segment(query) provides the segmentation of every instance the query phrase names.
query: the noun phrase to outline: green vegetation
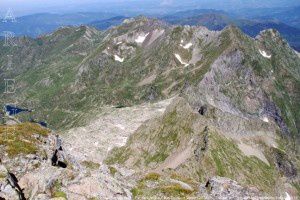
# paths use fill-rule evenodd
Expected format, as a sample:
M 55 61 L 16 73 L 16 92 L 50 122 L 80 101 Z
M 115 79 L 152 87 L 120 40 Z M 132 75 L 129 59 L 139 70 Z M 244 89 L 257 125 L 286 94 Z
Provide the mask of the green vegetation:
M 159 174 L 155 173 L 151 173 L 147 174 L 142 180 L 145 181 L 152 180 L 150 181 L 155 181 L 159 180 L 160 176 Z
M 293 185 L 296 189 L 298 193 L 298 199 L 300 196 L 300 184 L 298 183 L 299 184 L 295 183 Z
M 38 149 L 37 146 L 39 142 L 34 136 L 35 134 L 43 136 L 47 136 L 49 132 L 49 130 L 42 128 L 40 125 L 32 123 L 21 123 L 23 124 L 11 125 L 4 125 L 0 126 L 0 145 L 4 145 L 7 153 L 8 153 L 9 157 L 13 157 L 20 154 L 32 154 L 37 153 Z
M 110 155 L 107 157 L 106 162 L 108 164 L 124 164 L 129 158 L 133 158 L 136 160 L 133 164 L 137 166 L 137 167 L 145 165 L 147 166 L 163 162 L 170 154 L 172 151 L 178 147 L 182 138 L 187 137 L 193 134 L 193 129 L 192 131 L 191 125 L 195 116 L 192 114 L 187 116 L 179 114 L 176 109 L 181 109 L 181 105 L 178 105 L 178 107 L 168 113 L 167 113 L 157 122 L 157 126 L 153 129 L 154 128 L 146 129 L 139 129 L 135 134 L 130 137 L 126 146 L 120 148 L 116 148 L 112 150 Z M 144 144 L 144 143 L 151 144 L 148 149 L 145 145 L 141 147 L 144 150 L 137 152 L 130 148 L 130 144 Z M 142 143 L 139 141 L 144 141 Z
M 255 40 L 245 35 L 236 27 L 229 27 L 219 33 L 213 33 L 201 38 L 199 34 L 193 32 L 193 28 L 187 29 L 183 27 L 166 27 L 162 37 L 151 44 L 151 48 L 130 42 L 124 44 L 130 51 L 113 43 L 114 39 L 124 34 L 133 37 L 136 31 L 143 30 L 146 19 L 140 18 L 138 22 L 130 22 L 106 32 L 93 34 L 90 40 L 86 38 L 87 27 L 63 28 L 50 35 L 34 39 L 23 38 L 24 45 L 17 48 L 0 50 L 0 64 L 4 66 L 7 54 L 17 55 L 14 71 L 0 74 L 0 104 L 9 103 L 12 98 L 2 94 L 4 89 L 3 77 L 16 77 L 19 86 L 13 99 L 24 104 L 31 99 L 36 101 L 35 108 L 37 117 L 46 121 L 55 129 L 65 129 L 84 124 L 97 113 L 101 112 L 101 105 L 114 105 L 118 108 L 152 100 L 164 99 L 176 94 L 185 94 L 183 88 L 187 87 L 193 91 L 199 91 L 199 83 L 211 69 L 212 65 L 218 61 L 208 80 L 216 88 L 208 95 L 219 93 L 217 107 L 226 104 L 227 108 L 233 108 L 253 118 L 260 115 L 266 104 L 276 103 L 274 114 L 281 116 L 284 122 L 277 121 L 284 139 L 278 140 L 279 148 L 287 154 L 291 151 L 290 146 L 294 149 L 299 148 L 300 100 L 300 59 L 274 31 L 267 31 Z M 178 149 L 191 144 L 186 141 L 194 141 L 190 147 L 201 151 L 198 157 L 192 156 L 178 167 L 174 178 L 192 184 L 194 180 L 203 183 L 209 176 L 223 176 L 236 180 L 243 185 L 252 185 L 269 194 L 274 194 L 274 187 L 277 183 L 279 175 L 274 166 L 266 164 L 257 158 L 245 156 L 234 142 L 220 134 L 214 128 L 213 120 L 217 120 L 217 112 L 213 111 L 201 119 L 185 104 L 179 101 L 179 104 L 169 108 L 161 118 L 153 120 L 142 126 L 129 138 L 126 146 L 114 149 L 105 161 L 108 165 L 121 164 L 135 168 L 150 170 L 156 168 Z M 36 153 L 38 143 L 33 134 L 47 136 L 48 131 L 35 124 L 25 123 L 11 126 L 0 126 L 0 145 L 4 145 L 10 157 L 22 154 Z M 156 193 L 179 197 L 191 194 L 179 185 L 167 182 L 162 175 L 151 173 L 145 176 L 132 191 L 134 197 Z M 198 62 L 183 68 L 173 54 L 178 52 L 184 60 L 190 60 L 194 54 L 199 54 Z M 197 148 L 203 137 L 203 129 L 206 125 L 212 127 L 209 133 L 207 149 Z M 198 48 L 193 52 L 179 47 L 181 39 L 194 41 L 193 48 Z M 83 165 L 91 169 L 99 169 L 99 164 L 84 160 Z M 116 62 L 112 56 L 117 53 L 122 53 L 125 59 L 123 63 Z M 262 48 L 272 55 L 270 59 L 264 57 L 258 52 Z M 193 102 L 196 106 L 205 99 L 200 91 L 199 98 Z M 15 132 L 8 134 L 3 130 L 7 128 L 16 128 Z M 150 77 L 154 77 L 148 84 L 138 84 Z M 110 174 L 115 175 L 118 171 L 110 165 Z M 147 188 L 147 181 L 156 186 L 152 189 Z M 64 194 L 57 185 L 57 196 Z M 272 160 L 272 154 L 268 151 L 267 159 Z M 189 98 L 198 98 L 197 93 Z M 199 135 L 199 141 L 194 140 Z
M 164 161 L 169 155 L 165 153 L 161 152 L 159 152 L 153 155 L 147 154 L 145 162 L 147 164 L 153 163 L 151 162 L 158 163 Z
M 6 173 L 4 174 L 5 173 L 0 173 L 0 180 L 3 179 L 5 179 L 7 175 Z
M 136 197 L 143 194 L 138 188 L 135 188 L 131 189 L 131 194 L 132 192 L 133 199 L 134 199 L 138 198 Z
M 170 177 L 170 178 L 184 182 L 192 186 L 193 186 L 197 187 L 198 183 L 192 178 L 196 178 L 194 177 L 186 177 L 186 175 L 181 175 L 176 173 L 172 173 Z
M 263 191 L 269 194 L 273 194 L 274 193 L 273 189 L 277 179 L 278 175 L 274 166 L 270 166 L 265 163 L 257 158 L 252 156 L 250 157 L 246 156 L 242 153 L 234 142 L 222 137 L 218 133 L 213 133 L 210 139 L 214 144 L 211 150 L 211 154 L 212 158 L 215 163 L 216 174 L 219 176 L 228 177 L 239 182 L 244 185 L 254 185 Z
M 212 152 L 214 153 L 212 153 L 213 159 L 215 162 L 217 170 L 217 173 L 218 175 L 223 177 L 224 175 L 225 177 L 225 172 L 223 166 L 223 165 L 216 153 Z
M 66 199 L 67 200 L 67 197 L 66 192 L 65 194 L 62 190 L 61 192 L 61 182 L 57 181 L 54 183 L 54 187 L 52 189 L 52 197 L 57 198 L 61 197 L 62 198 Z
M 171 184 L 173 185 L 164 186 L 158 189 L 162 192 L 162 193 L 170 197 L 176 197 L 180 196 L 181 197 L 185 197 L 186 195 L 191 194 L 194 192 L 189 190 L 188 190 L 184 188 L 179 184 Z
M 146 198 L 162 198 L 162 196 L 166 198 L 188 198 L 188 196 L 192 196 L 191 197 L 195 195 L 195 191 L 192 191 L 184 188 L 179 184 L 170 183 L 166 177 L 162 177 L 159 175 L 155 173 L 150 173 L 145 176 L 145 177 L 138 181 L 138 183 L 135 188 L 134 187 L 131 191 L 134 199 Z M 151 184 L 150 188 L 148 185 L 151 183 Z
M 172 108 L 160 119 L 149 122 L 149 125 L 142 126 L 138 131 L 131 136 L 127 144 L 123 147 L 114 149 L 108 160 L 117 163 L 121 161 L 125 164 L 129 157 L 132 163 L 126 163 L 131 166 L 143 169 L 151 169 L 153 165 L 148 164 L 151 163 L 158 164 L 162 162 L 173 152 L 178 148 L 181 142 L 186 141 L 190 141 L 192 137 L 195 141 L 195 135 L 199 134 L 199 145 L 194 146 L 198 148 L 205 134 L 207 134 L 208 145 L 207 150 L 202 152 L 199 161 L 192 157 L 181 166 L 179 171 L 175 173 L 170 170 L 171 178 L 183 181 L 195 187 L 195 181 L 202 183 L 206 181 L 207 177 L 216 176 L 227 177 L 237 181 L 242 185 L 246 186 L 251 185 L 255 186 L 260 190 L 270 195 L 274 194 L 274 185 L 276 185 L 279 175 L 274 165 L 269 165 L 260 160 L 256 157 L 252 156 L 248 157 L 238 147 L 235 142 L 218 133 L 210 126 L 206 132 L 202 130 L 193 130 L 193 124 L 197 123 L 198 117 L 190 112 L 183 101 L 179 101 L 176 105 L 172 105 Z M 157 183 L 156 190 L 166 195 L 183 195 L 187 191 L 181 190 L 178 185 L 162 184 L 163 178 L 160 178 L 160 175 L 150 173 L 145 176 L 133 191 L 135 195 L 142 195 L 143 197 L 154 193 L 153 190 L 145 187 L 145 181 L 151 181 Z M 133 151 L 132 146 L 143 149 L 140 151 Z M 137 147 L 140 143 L 141 147 Z
M 127 148 L 123 147 L 119 147 L 121 148 L 115 148 L 113 149 L 111 154 L 110 155 L 105 161 L 108 165 L 117 164 L 124 164 L 125 161 L 128 160 L 129 157 L 131 153 L 131 150 Z
M 116 176 L 114 175 L 118 172 L 116 168 L 111 166 L 109 166 L 109 170 L 111 175 L 114 176 Z
M 101 164 L 90 161 L 83 161 L 82 164 L 84 166 L 87 168 L 94 170 L 99 169 L 100 165 Z

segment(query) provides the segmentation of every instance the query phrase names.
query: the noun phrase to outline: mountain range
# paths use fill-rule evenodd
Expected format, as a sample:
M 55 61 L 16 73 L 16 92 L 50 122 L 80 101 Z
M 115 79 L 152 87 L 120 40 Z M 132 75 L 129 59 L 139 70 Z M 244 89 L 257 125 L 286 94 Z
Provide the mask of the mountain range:
M 244 9 L 236 10 L 232 12 L 233 16 L 238 16 L 241 18 L 255 19 L 264 20 L 276 20 L 284 23 L 297 28 L 300 28 L 299 19 L 300 15 L 299 17 L 300 6 L 295 6 L 297 7 L 292 7 L 272 8 L 264 8 L 248 9 Z
M 290 7 L 284 8 L 280 8 L 276 8 L 246 9 L 227 11 L 211 9 L 202 9 L 188 10 L 177 12 L 172 12 L 162 15 L 150 15 L 156 17 L 171 24 L 180 25 L 200 25 L 205 26 L 211 30 L 221 30 L 226 26 L 232 24 L 237 26 L 244 32 L 254 38 L 261 30 L 272 28 L 278 30 L 281 34 L 290 44 L 293 48 L 299 51 L 300 49 L 300 24 L 299 17 L 296 13 L 299 13 L 299 7 Z M 134 16 L 134 14 L 122 15 L 117 15 L 113 13 L 103 12 L 81 12 L 83 13 L 65 14 L 52 14 L 44 13 L 31 15 L 18 18 L 16 23 L 8 22 L 9 23 L 0 22 L 0 32 L 8 31 L 12 31 L 18 36 L 24 35 L 32 37 L 36 37 L 53 31 L 60 27 L 74 25 L 72 26 L 86 25 L 93 26 L 100 30 L 104 30 L 122 23 L 124 19 Z M 290 13 L 295 13 L 291 16 Z
M 0 102 L 3 106 L 10 102 L 33 111 L 28 114 L 13 116 L 4 113 L 4 121 L 0 128 L 0 133 L 4 135 L 0 140 L 0 154 L 2 162 L 0 166 L 0 183 L 4 182 L 7 169 L 15 174 L 19 179 L 22 195 L 36 199 L 49 199 L 59 197 L 65 199 L 111 199 L 124 198 L 128 199 L 201 198 L 207 199 L 242 198 L 299 198 L 300 140 L 300 57 L 276 29 L 261 30 L 254 38 L 249 36 L 236 26 L 214 23 L 218 30 L 211 30 L 202 26 L 176 25 L 185 23 L 186 16 L 171 24 L 164 21 L 141 16 L 123 20 L 122 16 L 115 18 L 113 22 L 124 21 L 119 25 L 101 31 L 89 26 L 67 26 L 36 38 L 20 37 L 15 41 L 17 45 L 12 47 L 4 46 L 1 39 L 0 59 L 1 63 L 0 84 Z M 6 78 L 15 78 L 15 94 L 4 94 Z M 16 198 L 12 188 L 6 185 L 0 196 L 9 199 Z M 59 134 L 63 141 L 53 155 L 53 141 Z M 58 151 L 64 155 L 56 159 L 64 159 L 63 168 L 56 164 L 55 157 Z M 36 121 L 47 121 L 48 128 L 30 123 L 32 118 Z M 6 68 L 8 52 L 12 56 L 13 62 L 10 71 Z M 12 134 L 7 134 L 4 130 L 13 127 L 17 130 Z
M 278 17 L 274 14 L 267 17 L 265 16 L 260 16 L 259 13 L 256 13 L 256 18 L 251 17 L 247 15 L 243 11 L 244 15 L 241 15 L 239 12 L 235 15 L 227 13 L 223 11 L 207 10 L 192 10 L 188 11 L 179 12 L 165 17 L 162 19 L 172 24 L 189 25 L 200 25 L 205 26 L 211 30 L 222 30 L 225 26 L 230 25 L 235 25 L 239 27 L 242 31 L 252 37 L 255 37 L 261 30 L 272 28 L 277 30 L 287 39 L 291 46 L 298 50 L 299 50 L 300 29 L 297 28 L 299 24 L 298 25 L 297 19 L 298 17 L 293 15 L 293 19 L 285 19 Z M 288 16 L 287 12 L 282 14 L 277 16 Z M 293 12 L 299 8 L 294 8 L 293 10 L 285 11 L 288 12 Z M 292 26 L 286 24 L 280 21 L 285 21 Z M 242 18 L 246 15 L 249 19 Z M 239 18 L 238 14 L 240 14 Z
M 16 18 L 16 22 L 12 22 L 10 21 L 6 22 L 0 21 L 0 32 L 8 31 L 12 31 L 17 36 L 25 36 L 36 37 L 43 34 L 50 33 L 54 31 L 60 27 L 67 26 L 78 26 L 84 24 L 88 24 L 91 22 L 98 20 L 102 20 L 111 18 L 116 15 L 112 13 L 108 13 L 100 12 L 102 13 L 85 12 L 81 12 L 83 13 L 61 14 L 41 13 L 20 17 Z

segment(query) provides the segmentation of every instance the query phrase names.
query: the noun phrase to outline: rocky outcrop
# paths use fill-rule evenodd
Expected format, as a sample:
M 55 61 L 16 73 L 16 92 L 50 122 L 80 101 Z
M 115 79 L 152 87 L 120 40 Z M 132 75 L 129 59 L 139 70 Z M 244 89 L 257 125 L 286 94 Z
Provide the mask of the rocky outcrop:
M 204 196 L 205 199 L 226 199 L 230 200 L 245 199 L 257 199 L 262 198 L 265 196 L 259 190 L 255 188 L 245 187 L 242 186 L 235 181 L 228 178 L 215 176 L 211 178 L 204 184 L 199 187 L 199 193 Z
M 208 144 L 209 132 L 209 128 L 206 126 L 203 132 L 203 134 L 198 136 L 197 139 L 194 140 L 194 142 L 196 145 L 196 147 L 194 151 L 194 154 L 197 160 L 200 161 L 202 155 L 206 150 L 207 152 Z
M 207 111 L 207 106 L 203 105 L 205 106 L 201 106 L 198 111 L 200 115 L 205 115 Z
M 0 165 L 0 198 L 8 199 L 13 199 L 26 200 L 24 193 L 22 188 L 20 187 L 18 178 L 12 173 L 8 171 L 4 165 Z
M 283 151 L 276 149 L 273 150 L 273 151 L 275 155 L 275 164 L 278 170 L 282 173 L 291 181 L 297 177 L 298 173 L 295 165 Z
M 17 178 L 13 173 L 9 172 L 7 174 L 7 181 L 9 185 L 13 188 L 18 195 L 19 199 L 20 200 L 26 200 L 25 196 L 23 192 L 23 190 L 20 186 L 18 182 L 19 182 Z
M 290 132 L 286 124 L 283 119 L 279 109 L 278 108 L 275 103 L 274 103 L 270 101 L 266 101 L 264 104 L 263 114 L 265 114 L 273 119 L 280 128 L 283 134 L 283 135 L 291 137 Z

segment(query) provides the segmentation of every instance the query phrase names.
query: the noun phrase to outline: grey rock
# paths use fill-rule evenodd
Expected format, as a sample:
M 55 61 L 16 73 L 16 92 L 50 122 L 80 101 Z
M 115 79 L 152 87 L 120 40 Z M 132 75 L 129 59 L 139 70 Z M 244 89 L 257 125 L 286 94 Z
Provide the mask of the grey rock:
M 199 193 L 202 195 L 207 199 L 225 199 L 229 200 L 250 199 L 259 199 L 259 197 L 263 197 L 263 194 L 259 192 L 256 188 L 249 188 L 243 187 L 240 185 L 235 181 L 228 178 L 215 176 L 211 178 L 204 184 L 200 186 Z

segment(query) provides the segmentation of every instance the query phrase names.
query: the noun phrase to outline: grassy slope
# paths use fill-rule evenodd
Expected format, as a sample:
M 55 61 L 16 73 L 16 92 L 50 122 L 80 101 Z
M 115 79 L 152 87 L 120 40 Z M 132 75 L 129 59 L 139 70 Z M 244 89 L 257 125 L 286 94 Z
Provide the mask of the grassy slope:
M 130 137 L 127 143 L 124 147 L 114 149 L 105 161 L 109 164 L 120 164 L 139 169 L 142 171 L 152 170 L 164 162 L 166 158 L 176 151 L 181 146 L 188 146 L 187 141 L 193 140 L 197 142 L 197 138 L 203 138 L 205 133 L 204 129 L 205 123 L 197 114 L 192 113 L 185 103 L 179 101 L 178 105 L 169 110 L 161 119 L 153 120 L 140 127 L 140 129 Z M 174 172 L 181 176 L 191 179 L 199 183 L 203 183 L 209 177 L 218 175 L 231 178 L 237 181 L 242 185 L 251 185 L 255 186 L 262 191 L 270 195 L 275 193 L 275 189 L 274 185 L 278 183 L 279 174 L 276 170 L 274 165 L 268 166 L 267 164 L 255 157 L 248 157 L 243 154 L 232 140 L 226 138 L 222 135 L 215 131 L 213 127 L 209 127 L 208 138 L 208 147 L 206 151 L 202 153 L 199 161 L 193 155 L 185 162 L 178 167 Z M 135 190 L 149 190 L 149 188 L 139 185 Z M 202 129 L 195 128 L 195 124 L 203 124 Z M 197 149 L 197 145 L 194 145 L 193 152 Z M 199 145 L 203 145 L 201 141 Z M 168 174 L 167 171 L 164 175 Z
M 13 125 L 1 125 L 0 128 L 0 145 L 4 145 L 5 149 L 8 154 L 9 157 L 13 157 L 20 154 L 32 154 L 37 153 L 38 149 L 37 145 L 40 143 L 34 135 L 36 135 L 47 136 L 49 132 L 48 130 L 41 127 L 40 125 L 31 123 L 21 123 L 23 124 Z
M 11 95 L 3 95 L 4 85 L 1 78 L 1 92 L 2 96 L 1 101 L 2 104 L 10 102 L 18 102 L 18 105 L 26 107 L 32 102 L 31 106 L 35 108 L 35 115 L 41 120 L 47 120 L 52 127 L 59 128 L 62 122 L 66 119 L 71 118 L 72 114 L 68 112 L 69 108 L 74 108 L 76 105 L 72 107 L 72 103 L 78 101 L 70 95 L 71 91 L 69 89 L 76 79 L 77 67 L 84 59 L 84 55 L 80 54 L 86 52 L 88 53 L 95 43 L 96 45 L 100 35 L 93 35 L 93 41 L 84 41 L 83 38 L 87 29 L 86 27 L 72 28 L 61 28 L 53 34 L 36 39 L 26 43 L 22 43 L 19 47 L 12 48 L 11 51 L 15 58 L 18 56 L 20 57 L 20 63 L 13 59 L 14 68 L 12 72 L 6 71 L 0 75 L 5 78 L 10 77 L 16 79 L 16 83 L 18 88 L 15 94 Z M 43 80 L 49 80 L 50 84 L 48 85 L 43 84 Z M 22 54 L 23 50 L 29 54 Z M 2 58 L 6 56 L 4 51 Z

